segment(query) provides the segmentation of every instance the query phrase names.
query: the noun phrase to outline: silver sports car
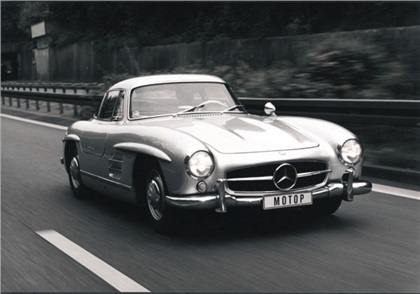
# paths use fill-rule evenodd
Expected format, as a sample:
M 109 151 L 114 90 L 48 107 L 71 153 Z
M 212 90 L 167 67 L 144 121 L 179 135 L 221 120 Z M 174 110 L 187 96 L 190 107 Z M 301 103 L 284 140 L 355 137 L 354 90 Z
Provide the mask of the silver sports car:
M 224 214 L 233 206 L 255 206 L 265 210 L 293 207 L 298 207 L 316 214 L 332 214 L 338 209 L 342 201 L 353 201 L 353 195 L 364 194 L 371 191 L 372 183 L 360 180 L 362 168 L 363 150 L 356 136 L 342 127 L 327 121 L 310 118 L 275 115 L 275 107 L 269 102 L 265 107 L 266 116 L 251 115 L 246 111 L 225 81 L 217 77 L 205 75 L 158 75 L 128 79 L 115 84 L 106 92 L 98 112 L 90 121 L 78 121 L 69 127 L 63 140 L 64 150 L 62 161 L 68 174 L 71 188 L 76 198 L 86 197 L 90 190 L 133 203 L 144 203 L 154 228 L 159 231 L 167 230 L 173 222 L 173 209 L 211 209 Z

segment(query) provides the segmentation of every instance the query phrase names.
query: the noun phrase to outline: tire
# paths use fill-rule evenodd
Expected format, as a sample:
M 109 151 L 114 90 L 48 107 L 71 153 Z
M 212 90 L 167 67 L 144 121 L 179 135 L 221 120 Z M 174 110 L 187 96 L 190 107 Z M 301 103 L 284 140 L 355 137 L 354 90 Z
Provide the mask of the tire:
M 78 199 L 82 200 L 87 198 L 87 189 L 83 182 L 81 178 L 80 167 L 80 162 L 76 147 L 74 147 L 71 152 L 68 169 L 68 176 L 71 189 L 75 198 Z
M 305 212 L 312 216 L 325 216 L 333 214 L 338 210 L 342 202 L 343 201 L 339 198 L 325 198 L 327 199 L 322 199 L 315 201 L 313 205 L 305 207 Z
M 149 174 L 146 181 L 145 190 L 145 194 L 147 206 L 148 216 L 152 226 L 155 231 L 161 233 L 168 233 L 173 225 L 173 212 L 171 208 L 172 207 L 168 207 L 165 201 L 166 191 L 164 181 L 162 177 L 157 169 L 152 169 Z

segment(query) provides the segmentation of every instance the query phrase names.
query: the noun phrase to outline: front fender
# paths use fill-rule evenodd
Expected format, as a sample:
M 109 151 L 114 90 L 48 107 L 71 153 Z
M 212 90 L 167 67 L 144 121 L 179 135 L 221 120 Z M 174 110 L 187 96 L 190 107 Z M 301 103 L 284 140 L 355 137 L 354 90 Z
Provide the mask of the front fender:
M 119 143 L 114 145 L 113 148 L 117 149 L 122 150 L 132 151 L 137 153 L 146 154 L 160 159 L 171 163 L 171 159 L 166 153 L 159 149 L 145 144 L 129 142 L 124 142 L 126 143 Z

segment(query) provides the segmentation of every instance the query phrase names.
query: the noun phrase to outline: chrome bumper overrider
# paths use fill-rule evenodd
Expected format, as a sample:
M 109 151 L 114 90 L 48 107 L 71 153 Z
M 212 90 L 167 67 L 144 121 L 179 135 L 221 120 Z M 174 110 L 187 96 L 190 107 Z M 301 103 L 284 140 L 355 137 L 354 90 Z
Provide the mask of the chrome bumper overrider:
M 219 179 L 219 190 L 217 194 L 211 195 L 176 196 L 166 196 L 166 200 L 169 205 L 182 208 L 200 209 L 215 208 L 217 212 L 227 212 L 227 207 L 240 206 L 255 206 L 262 205 L 262 203 L 264 196 L 255 195 L 246 197 L 230 195 L 225 190 L 225 179 Z M 331 197 L 340 198 L 345 201 L 353 201 L 353 195 L 357 195 L 369 193 L 372 188 L 371 182 L 365 181 L 354 181 L 351 171 L 344 173 L 341 183 L 330 183 L 323 187 L 312 190 L 312 196 L 314 200 Z

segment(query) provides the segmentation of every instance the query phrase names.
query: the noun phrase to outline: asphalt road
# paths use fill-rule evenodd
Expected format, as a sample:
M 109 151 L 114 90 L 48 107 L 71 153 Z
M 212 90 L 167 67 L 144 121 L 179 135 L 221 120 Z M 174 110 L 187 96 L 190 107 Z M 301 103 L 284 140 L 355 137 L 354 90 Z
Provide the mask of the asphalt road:
M 336 215 L 319 219 L 308 219 L 286 211 L 276 211 L 262 214 L 255 211 L 232 211 L 226 215 L 207 213 L 189 214 L 181 220 L 179 226 L 171 236 L 159 235 L 151 230 L 141 209 L 96 195 L 87 201 L 79 201 L 72 197 L 64 169 L 60 163 L 62 130 L 1 118 L 2 139 L 1 144 L 1 291 L 9 292 L 117 292 L 116 288 L 42 238 L 37 232 L 45 230 L 53 230 L 69 239 L 118 271 L 152 292 L 403 292 L 420 292 L 420 201 L 373 192 L 356 198 L 353 203 L 344 203 Z

